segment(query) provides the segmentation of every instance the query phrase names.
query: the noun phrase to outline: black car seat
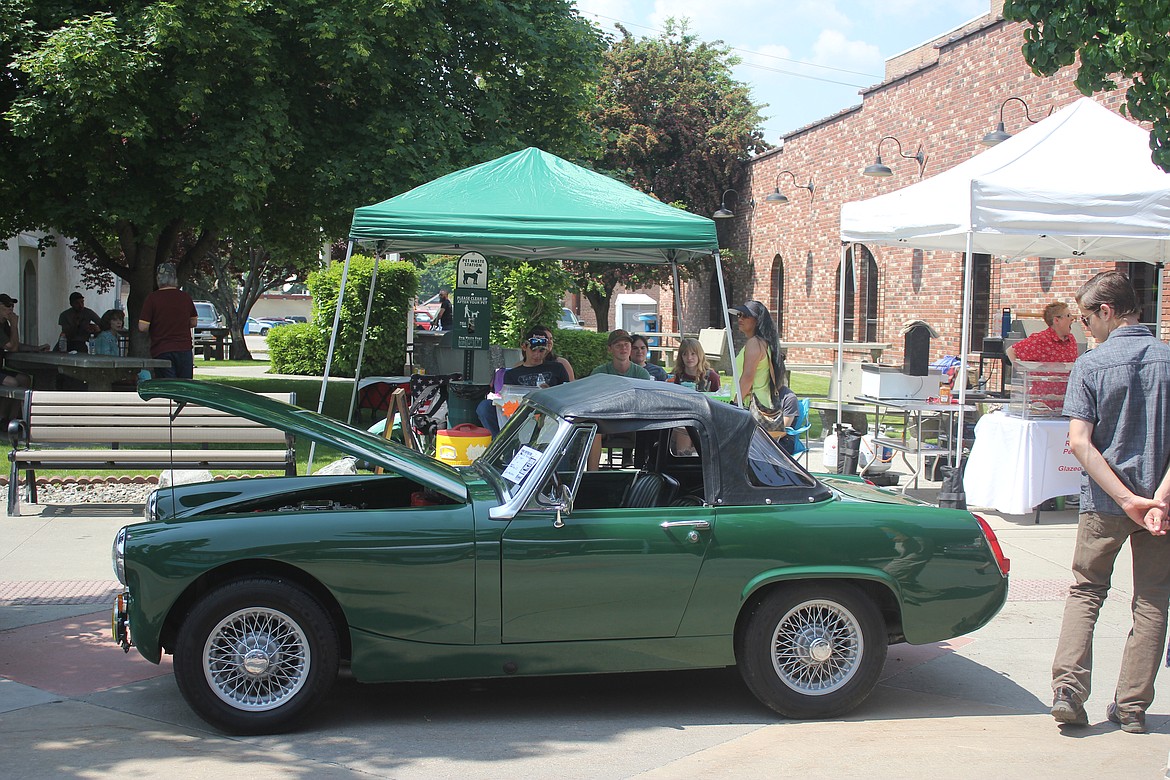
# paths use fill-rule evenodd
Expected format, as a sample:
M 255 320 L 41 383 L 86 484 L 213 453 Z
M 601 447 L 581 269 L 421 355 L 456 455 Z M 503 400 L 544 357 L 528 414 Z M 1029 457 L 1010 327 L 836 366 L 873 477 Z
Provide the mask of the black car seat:
M 621 506 L 627 508 L 648 508 L 668 505 L 673 501 L 679 490 L 679 482 L 671 476 L 653 472 L 639 471 L 629 485 L 621 502 Z

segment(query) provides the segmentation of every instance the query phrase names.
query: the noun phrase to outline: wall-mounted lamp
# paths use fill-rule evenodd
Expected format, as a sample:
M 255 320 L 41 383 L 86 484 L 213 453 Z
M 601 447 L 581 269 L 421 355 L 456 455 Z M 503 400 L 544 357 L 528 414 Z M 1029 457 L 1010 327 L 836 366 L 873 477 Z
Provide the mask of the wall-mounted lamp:
M 778 184 L 780 177 L 786 174 L 790 176 L 794 185 L 799 188 L 808 189 L 811 198 L 814 192 L 814 185 L 811 177 L 807 185 L 802 185 L 798 184 L 793 173 L 788 170 L 784 170 L 777 175 L 775 185 L 774 192 L 766 196 L 764 200 L 771 203 L 785 204 L 789 202 L 789 198 L 779 191 Z
M 897 146 L 900 157 L 907 159 L 915 159 L 919 165 L 919 178 L 922 178 L 927 159 L 922 150 L 922 145 L 920 144 L 915 154 L 905 154 L 898 139 L 892 136 L 885 136 L 878 142 L 877 153 L 874 164 L 868 166 L 862 171 L 863 175 L 880 178 L 889 177 L 893 175 L 892 169 L 882 163 L 880 152 L 882 143 L 887 140 L 893 140 Z
M 988 133 L 981 139 L 981 144 L 989 147 L 994 146 L 1008 139 L 1012 136 L 1005 131 L 1005 125 L 1003 116 L 1005 106 L 1010 102 L 1014 100 L 1019 102 L 1024 106 L 1025 116 L 1030 123 L 1035 123 L 1039 121 L 1031 118 L 1029 114 L 1029 108 L 1026 102 L 1021 98 L 1013 96 L 1003 101 L 1000 106 L 999 111 L 999 121 L 994 131 Z
M 723 192 L 721 199 L 721 207 L 712 214 L 713 218 L 718 219 L 727 219 L 735 217 L 735 212 L 729 208 L 727 198 L 729 194 L 734 194 L 737 203 L 741 200 L 738 191 L 734 189 L 728 189 Z M 754 201 L 750 201 L 747 205 L 749 209 L 754 205 Z

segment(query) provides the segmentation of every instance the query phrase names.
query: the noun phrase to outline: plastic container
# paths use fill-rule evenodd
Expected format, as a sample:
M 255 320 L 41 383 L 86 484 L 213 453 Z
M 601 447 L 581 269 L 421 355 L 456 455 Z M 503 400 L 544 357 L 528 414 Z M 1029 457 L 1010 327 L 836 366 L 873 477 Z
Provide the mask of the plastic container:
M 466 422 L 449 429 L 439 430 L 436 435 L 436 458 L 450 465 L 463 466 L 469 465 L 486 451 L 491 442 L 492 436 L 489 430 Z

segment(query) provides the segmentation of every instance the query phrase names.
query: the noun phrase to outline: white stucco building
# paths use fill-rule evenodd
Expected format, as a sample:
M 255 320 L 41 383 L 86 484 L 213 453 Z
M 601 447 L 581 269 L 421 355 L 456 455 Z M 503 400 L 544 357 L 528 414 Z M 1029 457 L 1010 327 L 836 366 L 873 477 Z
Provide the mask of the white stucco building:
M 69 295 L 75 291 L 83 292 L 87 306 L 99 314 L 118 305 L 121 282 L 117 278 L 109 292 L 99 293 L 85 288 L 67 239 L 55 237 L 55 245 L 40 250 L 39 246 L 46 233 L 26 232 L 5 239 L 6 248 L 0 248 L 0 290 L 17 299 L 16 313 L 20 316 L 21 342 L 55 345 L 59 333 L 58 322 L 59 314 L 69 307 Z

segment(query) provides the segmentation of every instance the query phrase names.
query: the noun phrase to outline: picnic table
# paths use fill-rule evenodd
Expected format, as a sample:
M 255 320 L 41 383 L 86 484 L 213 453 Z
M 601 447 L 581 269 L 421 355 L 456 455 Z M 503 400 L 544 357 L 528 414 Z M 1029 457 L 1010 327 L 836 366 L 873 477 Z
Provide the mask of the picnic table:
M 159 359 L 75 353 L 49 352 L 20 352 L 7 354 L 4 365 L 12 369 L 26 373 L 33 377 L 34 387 L 41 389 L 55 389 L 58 375 L 70 377 L 86 383 L 88 391 L 110 391 L 116 381 L 135 379 L 139 371 L 170 367 L 169 361 Z

